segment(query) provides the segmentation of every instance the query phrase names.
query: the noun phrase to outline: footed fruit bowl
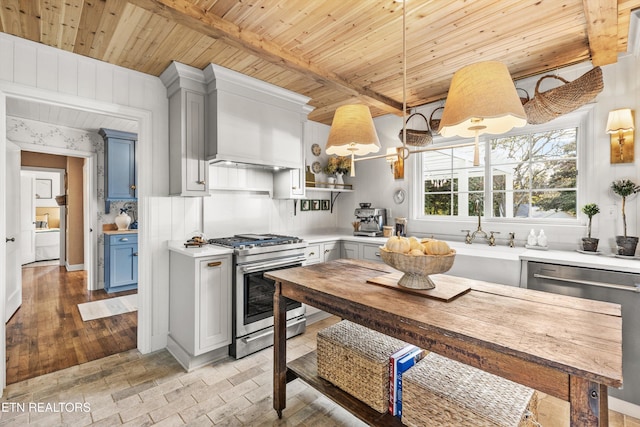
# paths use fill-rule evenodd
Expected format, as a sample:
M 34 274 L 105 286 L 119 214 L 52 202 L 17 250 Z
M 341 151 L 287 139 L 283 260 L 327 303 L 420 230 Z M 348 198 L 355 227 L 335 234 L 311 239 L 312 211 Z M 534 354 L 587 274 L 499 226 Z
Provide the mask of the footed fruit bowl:
M 446 272 L 452 267 L 456 253 L 452 248 L 449 253 L 445 255 L 413 255 L 394 252 L 390 251 L 384 247 L 380 247 L 380 254 L 383 261 L 388 265 L 404 273 L 398 283 L 399 286 L 414 289 L 424 289 L 426 290 L 435 288 L 435 284 L 428 276 L 432 274 L 438 274 Z

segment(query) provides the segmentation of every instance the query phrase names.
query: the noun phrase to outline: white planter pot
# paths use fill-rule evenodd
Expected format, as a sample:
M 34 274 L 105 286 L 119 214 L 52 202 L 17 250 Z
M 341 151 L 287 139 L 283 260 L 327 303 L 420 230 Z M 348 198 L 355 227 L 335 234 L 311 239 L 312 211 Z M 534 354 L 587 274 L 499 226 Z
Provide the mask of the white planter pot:
M 327 180 L 328 184 L 327 187 L 331 189 L 335 188 L 336 177 L 328 177 Z

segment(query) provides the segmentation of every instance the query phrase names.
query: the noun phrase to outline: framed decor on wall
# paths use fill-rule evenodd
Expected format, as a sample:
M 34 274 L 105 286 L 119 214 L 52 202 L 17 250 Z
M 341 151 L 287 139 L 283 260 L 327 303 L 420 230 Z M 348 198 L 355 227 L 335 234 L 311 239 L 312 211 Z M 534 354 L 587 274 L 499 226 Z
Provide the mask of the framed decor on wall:
M 320 210 L 320 200 L 312 200 L 311 203 L 311 210 Z
M 311 200 L 305 199 L 304 198 L 301 202 L 301 205 L 300 210 L 303 211 L 309 211 L 310 209 L 311 204 Z
M 52 199 L 52 179 L 36 179 L 36 199 Z
M 321 200 L 321 210 L 330 210 L 330 201 L 327 199 L 323 200 Z

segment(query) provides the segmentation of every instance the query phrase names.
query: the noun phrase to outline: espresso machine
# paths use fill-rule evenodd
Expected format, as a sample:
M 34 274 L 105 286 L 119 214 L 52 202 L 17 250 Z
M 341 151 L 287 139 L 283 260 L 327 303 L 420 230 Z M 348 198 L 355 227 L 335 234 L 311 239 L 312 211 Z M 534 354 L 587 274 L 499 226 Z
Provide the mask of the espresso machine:
M 355 209 L 356 222 L 360 226 L 354 230 L 354 236 L 362 236 L 377 237 L 383 235 L 383 228 L 386 224 L 386 209 L 382 208 L 371 208 L 370 206 L 364 207 L 362 206 L 368 204 L 361 204 L 361 207 Z

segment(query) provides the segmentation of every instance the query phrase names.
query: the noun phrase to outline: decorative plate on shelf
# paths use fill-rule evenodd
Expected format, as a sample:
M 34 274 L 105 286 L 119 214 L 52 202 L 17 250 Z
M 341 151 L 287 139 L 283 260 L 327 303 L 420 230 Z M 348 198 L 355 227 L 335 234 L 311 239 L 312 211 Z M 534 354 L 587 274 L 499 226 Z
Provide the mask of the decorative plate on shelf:
M 322 167 L 319 161 L 317 161 L 312 164 L 311 169 L 313 173 L 319 173 L 322 171 Z
M 311 147 L 311 151 L 314 156 L 319 156 L 321 153 L 321 148 L 318 143 L 314 143 Z

